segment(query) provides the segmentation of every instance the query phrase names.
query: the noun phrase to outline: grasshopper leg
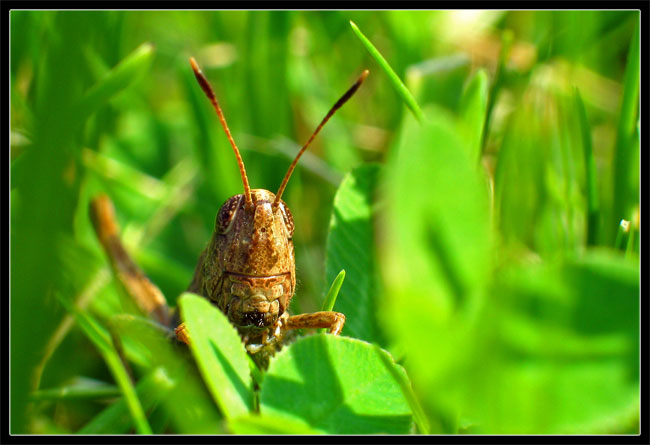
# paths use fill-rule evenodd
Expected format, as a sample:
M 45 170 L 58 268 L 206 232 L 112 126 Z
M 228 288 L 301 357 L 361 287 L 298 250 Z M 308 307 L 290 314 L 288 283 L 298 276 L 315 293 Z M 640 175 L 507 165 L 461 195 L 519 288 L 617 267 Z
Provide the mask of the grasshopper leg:
M 113 271 L 126 292 L 135 301 L 142 311 L 164 326 L 171 326 L 171 320 L 169 308 L 162 293 L 145 275 L 128 254 L 119 237 L 119 228 L 115 219 L 115 214 L 112 202 L 106 195 L 99 195 L 90 202 L 90 216 L 97 236 L 110 261 Z
M 289 329 L 314 328 L 329 328 L 329 333 L 335 335 L 339 335 L 345 323 L 345 315 L 341 313 L 332 311 L 322 311 L 318 312 L 290 316 L 286 322 L 286 328 Z
M 190 338 L 185 323 L 182 323 L 176 327 L 174 331 L 176 335 L 178 341 L 182 342 L 188 345 L 190 344 Z

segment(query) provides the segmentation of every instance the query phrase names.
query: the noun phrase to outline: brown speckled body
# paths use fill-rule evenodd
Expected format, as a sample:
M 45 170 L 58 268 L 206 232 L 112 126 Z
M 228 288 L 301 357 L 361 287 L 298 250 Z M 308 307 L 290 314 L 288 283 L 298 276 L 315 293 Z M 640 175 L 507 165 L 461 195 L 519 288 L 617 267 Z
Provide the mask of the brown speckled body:
M 272 192 L 261 189 L 251 190 L 253 208 L 247 207 L 243 195 L 236 195 L 226 201 L 217 214 L 214 233 L 208 245 L 201 255 L 188 290 L 207 297 L 223 311 L 240 332 L 251 353 L 264 357 L 275 352 L 283 336 L 282 322 L 288 317 L 287 310 L 295 290 L 295 262 L 293 241 L 293 221 L 290 211 L 282 201 L 274 208 L 273 203 L 275 196 Z

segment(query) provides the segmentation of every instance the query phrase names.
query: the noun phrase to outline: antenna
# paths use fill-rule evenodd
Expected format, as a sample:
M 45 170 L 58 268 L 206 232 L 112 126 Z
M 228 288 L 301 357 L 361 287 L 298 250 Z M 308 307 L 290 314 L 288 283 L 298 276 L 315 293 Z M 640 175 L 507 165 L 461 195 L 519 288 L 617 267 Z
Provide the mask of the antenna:
M 279 203 L 282 195 L 299 159 L 322 128 L 326 123 L 339 108 L 348 101 L 361 85 L 368 75 L 370 71 L 364 70 L 358 79 L 343 95 L 333 106 L 321 122 L 308 140 L 298 153 L 289 168 L 281 184 L 272 206 L 277 206 Z
M 207 79 L 204 75 L 193 57 L 190 57 L 190 63 L 198 82 L 204 92 L 212 104 L 219 118 L 221 124 L 232 147 L 236 157 L 243 183 L 246 206 L 251 209 L 253 205 L 250 188 L 244 164 L 239 151 L 230 132 L 223 113 L 220 107 L 213 90 Z

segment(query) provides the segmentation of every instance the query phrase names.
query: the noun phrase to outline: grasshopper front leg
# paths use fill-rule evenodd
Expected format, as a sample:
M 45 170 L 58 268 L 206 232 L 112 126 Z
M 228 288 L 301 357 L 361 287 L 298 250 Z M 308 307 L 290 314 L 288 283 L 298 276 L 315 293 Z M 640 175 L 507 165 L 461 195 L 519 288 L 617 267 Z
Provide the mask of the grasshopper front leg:
M 330 334 L 339 335 L 343 328 L 346 319 L 344 314 L 332 311 L 321 311 L 317 312 L 290 316 L 286 322 L 286 329 L 317 328 L 328 328 Z

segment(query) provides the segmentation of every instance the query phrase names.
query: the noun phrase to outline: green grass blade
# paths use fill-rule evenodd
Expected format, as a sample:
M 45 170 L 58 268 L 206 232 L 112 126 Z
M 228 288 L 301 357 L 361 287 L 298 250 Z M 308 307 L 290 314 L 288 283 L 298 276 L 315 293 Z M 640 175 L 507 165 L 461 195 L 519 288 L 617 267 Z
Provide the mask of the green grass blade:
M 624 219 L 622 219 L 619 224 L 614 246 L 617 249 L 621 249 L 624 243 L 627 239 L 629 235 L 630 229 L 630 222 Z
M 77 112 L 80 117 L 84 118 L 92 113 L 96 110 L 114 95 L 124 89 L 148 70 L 153 58 L 154 47 L 149 43 L 145 43 L 140 46 L 124 59 L 102 79 L 89 90 L 83 97 L 78 105 Z
M 139 434 L 153 434 L 149 425 L 141 403 L 137 396 L 135 389 L 130 379 L 130 377 L 119 356 L 112 345 L 100 346 L 99 342 L 92 340 L 98 347 L 108 366 L 115 378 L 118 385 L 121 389 L 134 422 L 136 430 Z M 94 330 L 96 335 L 101 335 L 95 322 L 89 318 L 84 322 L 79 321 L 81 325 L 87 323 L 87 327 L 83 328 L 90 336 L 91 329 Z
M 501 35 L 501 51 L 500 51 L 496 70 L 488 97 L 487 109 L 485 115 L 484 136 L 482 141 L 484 150 L 487 139 L 487 136 L 490 126 L 494 106 L 499 93 L 504 83 L 504 76 L 505 68 L 512 46 L 514 39 L 514 34 L 512 30 L 506 28 Z
M 355 33 L 369 52 L 386 73 L 391 81 L 393 86 L 417 119 L 417 120 L 421 122 L 423 118 L 423 114 L 415 99 L 405 85 L 396 74 L 382 55 L 364 34 L 360 30 L 354 22 L 350 21 L 350 25 Z
M 132 418 L 129 414 L 130 409 L 126 400 L 122 399 L 102 411 L 77 432 L 80 434 L 124 434 L 129 431 L 133 423 Z M 140 380 L 136 386 L 136 391 L 141 398 L 144 407 L 148 410 L 154 407 L 158 401 L 174 387 L 176 383 L 170 379 L 162 367 L 158 367 Z
M 59 298 L 69 312 L 73 313 L 80 327 L 98 349 L 114 377 L 123 394 L 132 417 L 138 434 L 152 434 L 152 431 L 148 423 L 141 404 L 138 398 L 128 373 L 112 343 L 109 336 L 103 330 L 97 322 L 88 315 L 74 309 L 64 298 Z
M 469 151 L 470 158 L 478 162 L 481 158 L 482 151 L 481 149 L 485 131 L 486 113 L 488 101 L 488 79 L 487 72 L 483 69 L 479 69 L 470 80 L 464 90 L 460 105 L 460 111 L 462 134 L 466 140 L 466 145 Z
M 321 311 L 332 311 L 334 306 L 345 277 L 345 271 L 346 270 L 342 269 L 333 281 L 331 286 L 328 292 L 321 308 Z M 321 332 L 326 332 L 328 329 L 324 328 L 318 330 Z
M 588 121 L 584 104 L 578 89 L 575 89 L 575 104 L 579 120 L 583 146 L 586 176 L 587 194 L 587 245 L 591 246 L 596 245 L 598 236 L 598 228 L 600 213 L 600 209 L 597 180 L 597 173 L 595 161 L 592 148 L 592 140 Z
M 621 218 L 630 218 L 629 210 L 632 204 L 631 200 L 634 195 L 638 196 L 638 192 L 633 189 L 634 180 L 632 176 L 636 174 L 632 168 L 635 151 L 634 134 L 639 105 L 640 74 L 639 29 L 635 28 L 628 54 L 623 85 L 623 95 L 616 139 L 616 149 L 614 159 L 614 193 L 612 205 L 613 214 L 611 220 L 617 221 Z
M 30 399 L 35 401 L 50 400 L 68 400 L 91 399 L 100 399 L 118 397 L 122 395 L 121 390 L 116 386 L 100 382 L 91 381 L 93 382 L 81 382 L 74 384 L 59 387 L 36 391 L 30 395 Z
M 334 306 L 345 277 L 345 271 L 343 268 L 336 277 L 333 282 L 327 294 L 324 302 L 321 309 L 323 311 L 331 311 Z
M 638 207 L 633 211 L 632 219 L 629 224 L 629 234 L 626 247 L 625 252 L 626 257 L 630 258 L 635 251 L 638 252 L 638 241 L 636 238 L 639 232 L 639 212 Z
M 625 256 L 627 257 L 631 257 L 631 255 L 634 249 L 635 237 L 635 232 L 634 228 L 630 228 L 629 234 L 625 251 Z

